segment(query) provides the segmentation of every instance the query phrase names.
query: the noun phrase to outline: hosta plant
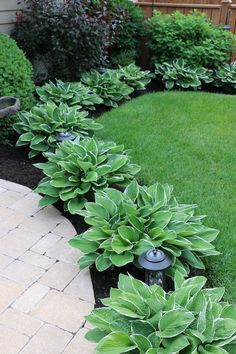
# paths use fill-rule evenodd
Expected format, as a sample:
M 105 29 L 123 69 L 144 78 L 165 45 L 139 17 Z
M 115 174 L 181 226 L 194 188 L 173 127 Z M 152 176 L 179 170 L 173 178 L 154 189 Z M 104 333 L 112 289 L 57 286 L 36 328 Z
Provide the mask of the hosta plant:
M 85 109 L 95 109 L 95 105 L 103 102 L 101 98 L 96 95 L 92 90 L 84 85 L 80 82 L 70 83 L 65 83 L 61 80 L 57 80 L 56 83 L 51 82 L 47 83 L 43 86 L 36 89 L 41 101 L 46 102 L 50 100 L 56 103 L 64 103 L 70 106 L 80 105 Z
M 116 107 L 119 105 L 116 103 L 124 99 L 129 99 L 129 94 L 131 94 L 134 89 L 123 82 L 119 79 L 119 75 L 117 71 L 108 70 L 103 74 L 98 73 L 100 72 L 94 71 L 89 72 L 82 74 L 81 81 L 100 97 L 103 101 L 104 105 L 109 106 Z
M 184 89 L 190 88 L 196 90 L 201 88 L 202 83 L 209 83 L 213 81 L 213 76 L 212 71 L 207 69 L 203 67 L 192 67 L 186 64 L 186 62 L 182 59 L 178 59 L 171 63 L 155 64 L 155 73 L 159 79 L 160 78 L 165 85 L 166 89 L 170 90 L 176 87 L 180 87 Z
M 137 263 L 137 256 L 154 247 L 158 248 L 172 256 L 173 266 L 168 271 L 169 276 L 173 276 L 176 268 L 185 275 L 189 272 L 189 266 L 204 270 L 203 257 L 218 254 L 211 242 L 217 237 L 218 231 L 202 224 L 203 216 L 194 215 L 195 205 L 179 204 L 172 194 L 172 190 L 170 186 L 157 183 L 149 187 L 140 186 L 134 179 L 123 192 L 110 188 L 97 192 L 95 196 L 95 202 L 85 203 L 85 209 L 79 213 L 84 216 L 87 224 L 92 225 L 89 230 L 71 240 L 70 245 L 81 250 L 85 255 L 79 259 L 80 268 L 84 268 L 94 263 L 100 272 L 112 266 L 120 267 L 132 262 Z
M 121 81 L 125 82 L 127 85 L 132 87 L 136 90 L 144 90 L 148 83 L 150 83 L 151 79 L 151 78 L 155 76 L 149 72 L 151 71 L 142 71 L 139 67 L 134 64 L 130 64 L 130 65 L 122 67 L 120 66 L 118 70 L 117 71 L 119 75 Z
M 216 70 L 215 74 L 215 78 L 214 85 L 218 87 L 222 87 L 236 89 L 236 61 L 231 63 L 230 64 L 226 63 Z
M 167 293 L 158 285 L 149 286 L 133 277 L 120 274 L 118 289 L 111 289 L 109 298 L 104 299 L 103 303 L 106 307 L 93 310 L 86 318 L 95 328 L 90 330 L 86 335 L 87 339 L 96 343 L 96 354 L 119 354 L 128 352 L 134 354 L 219 354 L 236 353 L 236 306 L 221 301 L 225 288 L 204 288 L 207 278 L 200 276 L 185 280 L 178 274 L 175 286 L 175 290 Z
M 18 121 L 14 126 L 14 128 L 20 136 L 16 144 L 18 146 L 29 145 L 30 149 L 29 156 L 31 158 L 42 152 L 53 152 L 58 144 L 57 135 L 62 132 L 67 132 L 72 134 L 75 136 L 87 136 L 97 130 L 101 129 L 103 126 L 91 119 L 85 118 L 88 114 L 87 112 L 79 110 L 80 106 L 70 107 L 62 103 L 58 105 L 51 101 L 38 106 L 34 106 L 29 112 L 20 112 Z
M 130 158 L 124 149 L 124 145 L 117 145 L 113 142 L 107 142 L 99 141 L 94 138 L 88 138 L 80 139 L 78 138 L 74 141 L 65 141 L 59 145 L 54 153 L 44 153 L 48 160 L 46 163 L 39 163 L 34 165 L 43 170 L 46 177 L 42 179 L 35 191 L 45 196 L 39 202 L 39 206 L 45 206 L 57 202 L 59 199 L 63 201 L 65 209 L 74 214 L 78 213 L 83 207 L 87 200 L 94 200 L 94 192 L 101 189 L 105 188 L 111 184 L 127 185 L 129 182 L 140 169 L 139 166 L 130 163 Z

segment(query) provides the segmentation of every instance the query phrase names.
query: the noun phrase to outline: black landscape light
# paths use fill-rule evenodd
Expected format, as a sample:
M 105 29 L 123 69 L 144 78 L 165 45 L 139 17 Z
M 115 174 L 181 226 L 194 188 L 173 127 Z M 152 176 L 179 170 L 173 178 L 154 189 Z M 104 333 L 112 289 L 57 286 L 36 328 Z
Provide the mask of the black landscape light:
M 165 289 L 165 270 L 166 270 L 171 266 L 172 262 L 171 258 L 162 251 L 156 248 L 151 248 L 151 249 L 144 253 L 140 255 L 138 260 L 141 267 L 142 266 L 145 270 L 145 280 L 146 284 L 151 285 L 156 284 L 161 286 Z
M 57 141 L 59 142 L 63 142 L 64 140 L 68 140 L 72 141 L 75 140 L 76 136 L 73 135 L 68 132 L 60 132 L 56 137 Z
M 230 31 L 231 29 L 230 25 L 225 25 L 224 24 L 223 29 L 226 30 Z

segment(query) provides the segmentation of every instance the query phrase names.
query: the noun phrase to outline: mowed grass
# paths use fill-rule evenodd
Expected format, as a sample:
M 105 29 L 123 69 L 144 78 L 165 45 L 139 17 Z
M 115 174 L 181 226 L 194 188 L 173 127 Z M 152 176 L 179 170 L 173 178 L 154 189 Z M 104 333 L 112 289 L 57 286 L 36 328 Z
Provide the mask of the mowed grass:
M 144 95 L 102 116 L 97 120 L 105 126 L 98 134 L 100 138 L 114 140 L 118 143 L 123 143 L 125 147 L 132 150 L 133 162 L 140 164 L 142 168 L 138 181 L 149 184 L 159 181 L 163 183 L 168 183 L 174 186 L 174 193 L 180 202 L 198 204 L 198 213 L 209 215 L 204 223 L 221 231 L 215 244 L 218 250 L 222 252 L 221 256 L 208 258 L 206 264 L 206 272 L 211 286 L 226 286 L 226 300 L 236 301 L 236 96 L 225 95 L 197 92 L 164 92 Z

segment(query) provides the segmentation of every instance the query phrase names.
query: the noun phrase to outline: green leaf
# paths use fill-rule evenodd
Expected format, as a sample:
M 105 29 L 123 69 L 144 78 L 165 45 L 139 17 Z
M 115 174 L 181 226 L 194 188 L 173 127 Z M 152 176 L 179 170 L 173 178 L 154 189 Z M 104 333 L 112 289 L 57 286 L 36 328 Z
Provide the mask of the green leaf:
M 174 338 L 164 338 L 162 343 L 164 347 L 168 349 L 169 352 L 173 354 L 181 352 L 184 348 L 188 347 L 189 343 L 187 336 L 183 335 L 179 335 L 178 337 Z
M 49 205 L 51 205 L 57 202 L 59 198 L 57 197 L 47 196 L 43 196 L 45 197 L 41 198 L 38 204 L 39 207 L 45 207 Z
M 87 199 L 83 198 L 79 200 L 76 198 L 72 199 L 68 202 L 68 209 L 71 214 L 76 214 L 82 209 L 83 209 L 86 202 L 86 200 Z
M 141 334 L 147 337 L 153 333 L 154 331 L 155 333 L 155 327 L 150 324 L 149 322 L 142 320 L 136 320 L 131 322 L 132 333 L 135 334 Z
M 124 193 L 132 200 L 136 200 L 137 197 L 139 192 L 138 184 L 136 180 L 133 180 L 126 188 Z
M 102 219 L 106 219 L 105 220 L 109 218 L 109 214 L 105 208 L 101 205 L 97 203 L 93 203 L 89 202 L 90 203 L 86 203 L 85 206 L 88 211 L 95 216 L 96 216 Z
M 99 343 L 101 339 L 105 337 L 107 334 L 107 332 L 103 331 L 99 330 L 101 329 L 95 328 L 90 330 L 85 334 L 85 338 L 89 341 L 97 343 Z
M 96 259 L 95 263 L 96 267 L 99 272 L 102 272 L 109 268 L 112 264 L 112 263 L 109 258 L 105 258 L 103 254 L 96 258 Z
M 235 334 L 236 332 L 236 320 L 230 319 L 232 318 L 217 318 L 214 323 L 215 331 L 214 340 L 220 340 L 229 338 Z
M 120 236 L 116 235 L 113 239 L 111 243 L 111 246 L 114 251 L 119 254 L 123 253 L 123 252 L 131 250 L 133 247 L 133 245 L 128 242 L 124 241 Z
M 73 247 L 78 249 L 84 253 L 88 253 L 88 254 L 97 250 L 99 246 L 99 243 L 94 241 L 89 241 L 85 239 L 81 236 L 77 236 L 77 237 L 70 240 L 69 239 L 69 244 Z
M 83 269 L 90 266 L 91 265 L 95 262 L 98 256 L 98 254 L 96 253 L 90 253 L 88 254 L 87 254 L 81 257 L 80 258 L 78 262 L 80 269 Z
M 129 263 L 133 262 L 134 256 L 133 254 L 129 252 L 125 252 L 124 254 L 118 254 L 112 253 L 110 257 L 111 262 L 116 266 L 119 267 L 121 267 Z
M 108 335 L 102 339 L 99 343 L 97 347 L 97 354 L 119 354 L 128 352 L 134 349 L 135 349 L 136 345 L 134 345 L 127 334 L 120 332 L 113 332 Z
M 159 322 L 159 327 L 161 332 L 161 336 L 165 338 L 171 338 L 180 334 L 194 321 L 194 315 L 189 311 L 182 309 L 176 309 L 167 312 L 163 315 Z
M 133 228 L 129 226 L 121 226 L 118 228 L 118 232 L 122 239 L 126 241 L 135 242 L 139 240 L 139 233 Z
M 144 352 L 145 352 L 150 348 L 152 348 L 152 345 L 150 341 L 144 336 L 140 334 L 134 334 L 129 337 L 132 339 L 133 343 L 134 342 L 141 353 Z

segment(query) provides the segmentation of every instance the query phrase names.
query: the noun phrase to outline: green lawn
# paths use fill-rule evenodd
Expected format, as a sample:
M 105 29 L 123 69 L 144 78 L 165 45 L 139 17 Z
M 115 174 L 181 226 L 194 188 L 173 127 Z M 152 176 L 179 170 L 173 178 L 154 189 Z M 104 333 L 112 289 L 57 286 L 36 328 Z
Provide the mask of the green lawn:
M 204 224 L 220 229 L 220 234 L 216 243 L 217 249 L 222 252 L 222 256 L 208 258 L 207 264 L 207 274 L 212 286 L 226 286 L 226 299 L 236 301 L 236 162 L 236 97 L 224 95 L 196 92 L 164 92 L 144 95 L 102 116 L 99 120 L 105 128 L 97 134 L 104 139 L 111 139 L 132 149 L 133 162 L 140 164 L 142 168 L 139 178 L 142 182 L 153 184 L 156 180 L 174 185 L 175 194 L 182 203 L 197 203 L 199 207 L 198 212 L 209 215 Z

